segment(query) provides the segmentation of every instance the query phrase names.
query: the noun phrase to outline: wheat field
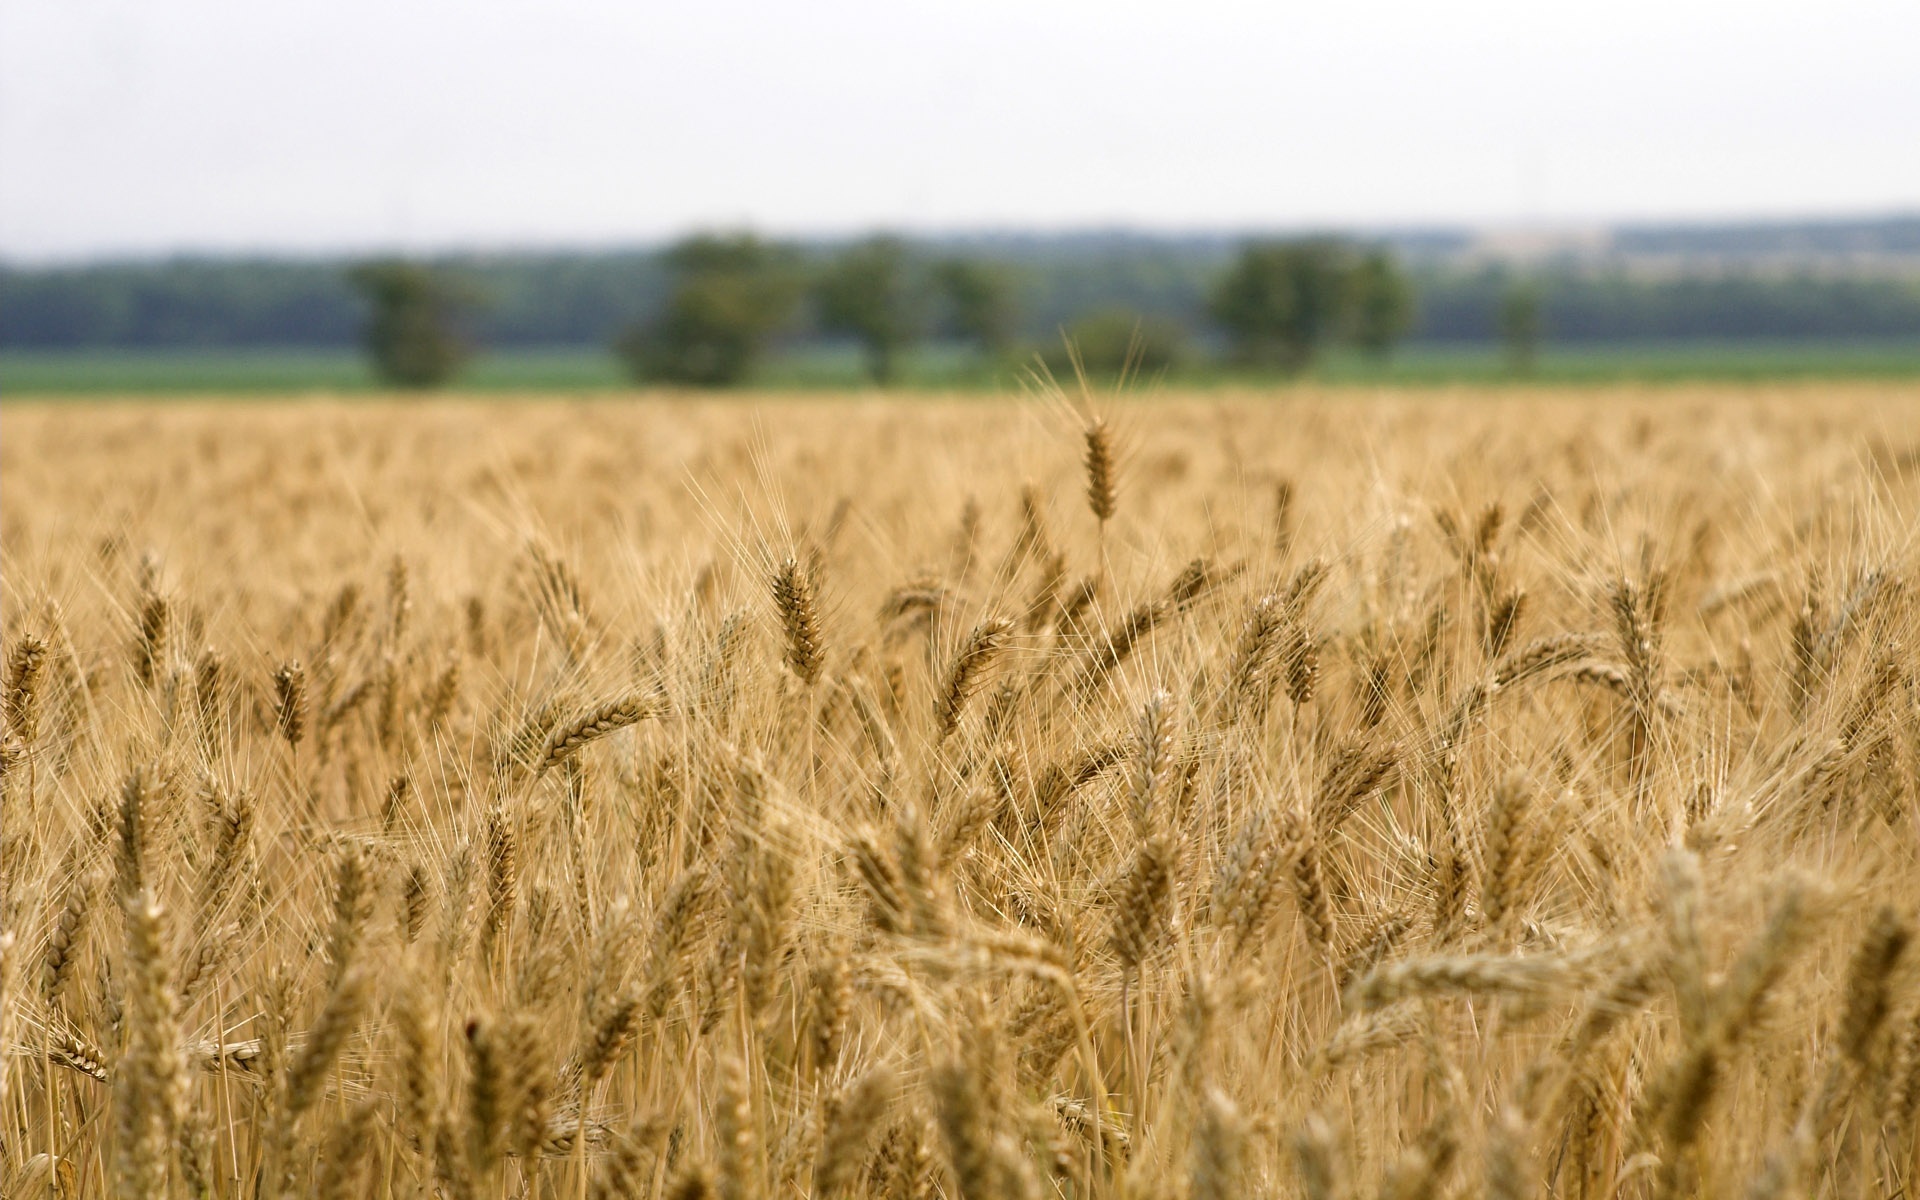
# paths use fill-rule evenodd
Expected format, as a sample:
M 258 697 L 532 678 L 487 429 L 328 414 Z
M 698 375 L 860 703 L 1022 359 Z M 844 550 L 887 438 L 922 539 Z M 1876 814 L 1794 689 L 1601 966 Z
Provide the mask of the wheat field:
M 1920 389 L 1838 386 L 1114 397 L 1068 390 L 1002 401 L 830 399 L 10 405 L 0 412 L 6 723 L 0 841 L 0 1192 L 9 1197 L 1029 1198 L 1903 1196 L 1920 1180 L 1920 954 L 1909 946 L 1920 901 Z

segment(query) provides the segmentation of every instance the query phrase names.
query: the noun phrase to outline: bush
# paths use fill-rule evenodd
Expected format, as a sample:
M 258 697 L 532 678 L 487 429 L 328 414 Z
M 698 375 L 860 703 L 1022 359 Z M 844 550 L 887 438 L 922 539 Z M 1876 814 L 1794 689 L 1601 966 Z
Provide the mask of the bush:
M 1530 374 L 1535 366 L 1544 330 L 1540 293 L 1531 281 L 1522 279 L 1511 286 L 1502 298 L 1498 316 L 1499 331 L 1510 372 L 1520 375 Z
M 1415 304 L 1411 286 L 1389 255 L 1382 250 L 1365 255 L 1354 267 L 1348 281 L 1349 302 L 1352 310 L 1352 340 L 1363 352 L 1382 359 L 1390 354 L 1393 346 L 1411 327 L 1415 314 Z
M 1007 269 L 992 264 L 959 259 L 950 259 L 938 265 L 934 273 L 935 281 L 944 298 L 949 331 L 974 345 L 982 355 L 992 359 L 1004 355 L 1013 343 L 1018 314 L 1013 295 L 1013 281 Z
M 1157 373 L 1177 367 L 1187 356 L 1186 333 L 1178 323 L 1160 317 L 1143 315 L 1130 309 L 1107 309 L 1082 316 L 1065 330 L 1063 344 L 1042 354 L 1045 364 L 1057 377 L 1074 373 L 1076 356 L 1079 367 L 1092 377 L 1114 377 L 1126 372 Z

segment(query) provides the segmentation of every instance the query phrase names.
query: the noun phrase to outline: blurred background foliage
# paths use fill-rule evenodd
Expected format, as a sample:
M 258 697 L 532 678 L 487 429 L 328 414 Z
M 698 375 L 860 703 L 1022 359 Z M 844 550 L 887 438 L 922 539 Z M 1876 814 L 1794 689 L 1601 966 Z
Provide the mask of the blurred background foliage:
M 137 362 L 197 361 L 204 374 L 241 371 L 247 357 L 331 362 L 359 350 L 372 378 L 410 387 L 489 378 L 488 358 L 600 363 L 586 375 L 690 386 L 803 381 L 944 382 L 999 379 L 1037 362 L 1064 371 L 1070 342 L 1090 374 L 1115 374 L 1130 357 L 1142 371 L 1202 375 L 1395 374 L 1473 353 L 1520 375 L 1611 345 L 1687 349 L 1803 345 L 1809 362 L 1865 346 L 1878 363 L 1920 358 L 1920 219 L 1851 226 L 1615 230 L 1605 253 L 1483 254 L 1464 233 L 1247 239 L 1118 233 L 777 242 L 743 232 L 707 233 L 650 251 L 446 255 L 415 260 L 175 259 L 0 270 L 0 384 L 14 391 L 75 379 L 137 376 Z

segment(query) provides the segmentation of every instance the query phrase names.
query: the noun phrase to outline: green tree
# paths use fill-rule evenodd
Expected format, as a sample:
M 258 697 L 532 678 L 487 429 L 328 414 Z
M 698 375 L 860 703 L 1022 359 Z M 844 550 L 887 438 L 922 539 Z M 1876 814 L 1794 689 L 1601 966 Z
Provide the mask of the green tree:
M 923 327 L 922 296 L 912 276 L 907 248 L 900 240 L 889 237 L 876 237 L 849 248 L 828 266 L 816 281 L 815 294 L 821 325 L 830 332 L 856 338 L 865 352 L 867 373 L 874 382 L 884 384 L 894 380 L 899 357 L 920 335 Z
M 751 373 L 771 336 L 792 317 L 801 288 L 791 253 L 745 234 L 729 236 L 702 235 L 687 239 L 669 250 L 662 261 L 673 277 L 672 289 L 662 311 L 653 319 L 627 328 L 614 347 L 634 378 L 703 386 L 724 386 L 740 383 Z
M 1161 372 L 1178 365 L 1185 355 L 1185 333 L 1177 323 L 1126 309 L 1103 309 L 1076 319 L 1064 332 L 1064 344 L 1042 356 L 1045 364 L 1056 375 L 1068 375 L 1077 367 L 1093 377 L 1111 377 L 1127 372 Z
M 944 299 L 951 328 L 961 337 L 971 342 L 988 358 L 999 358 L 1005 354 L 1013 341 L 1017 317 L 1011 279 L 1006 271 L 990 264 L 962 259 L 950 259 L 939 264 L 934 271 L 934 279 Z
M 1412 288 L 1389 254 L 1384 251 L 1375 251 L 1364 256 L 1354 265 L 1349 278 L 1349 301 L 1351 305 L 1354 343 L 1365 352 L 1379 358 L 1388 357 L 1395 343 L 1410 329 L 1414 315 L 1414 298 Z
M 370 308 L 363 333 L 363 344 L 380 379 L 392 385 L 411 388 L 432 388 L 448 382 L 466 358 L 466 349 L 454 330 L 454 319 L 462 300 L 455 288 L 424 265 L 397 260 L 365 263 L 350 269 L 348 278 Z
M 1510 370 L 1517 375 L 1530 374 L 1535 368 L 1544 328 L 1540 296 L 1536 286 L 1529 280 L 1521 279 L 1511 284 L 1502 297 L 1497 318 L 1498 330 Z
M 1220 281 L 1210 297 L 1209 313 L 1227 335 L 1235 359 L 1249 365 L 1276 365 L 1293 372 L 1306 368 L 1321 348 L 1345 328 L 1349 304 L 1349 252 L 1343 244 L 1330 238 L 1292 241 L 1260 241 L 1244 244 L 1234 265 Z

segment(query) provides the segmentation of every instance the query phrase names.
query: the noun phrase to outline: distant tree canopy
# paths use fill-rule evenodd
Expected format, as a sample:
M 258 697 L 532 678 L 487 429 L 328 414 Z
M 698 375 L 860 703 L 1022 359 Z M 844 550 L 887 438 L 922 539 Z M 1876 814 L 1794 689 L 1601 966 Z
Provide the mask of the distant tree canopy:
M 0 269 L 0 346 L 19 349 L 104 347 L 133 348 L 239 346 L 353 346 L 363 321 L 363 306 L 339 263 L 177 261 L 34 269 Z
M 426 267 L 397 259 L 358 265 L 347 276 L 370 308 L 363 330 L 363 345 L 378 376 L 386 383 L 407 388 L 431 388 L 448 382 L 465 359 L 465 351 L 452 325 L 459 300 L 453 287 Z
M 1223 235 L 1070 234 L 921 239 L 877 253 L 869 244 L 847 265 L 833 261 L 840 247 L 796 245 L 795 258 L 847 281 L 876 264 L 893 263 L 894 284 L 830 289 L 843 299 L 892 290 L 906 301 L 899 308 L 858 304 L 861 333 L 849 321 L 796 320 L 795 338 L 852 337 L 889 359 L 923 335 L 968 342 L 994 356 L 1005 343 L 1051 346 L 1061 329 L 1093 314 L 1124 309 L 1213 338 L 1240 357 L 1281 365 L 1345 339 L 1377 353 L 1400 337 L 1421 342 L 1500 344 L 1502 303 L 1517 272 L 1464 258 L 1464 243 L 1437 235 L 1396 237 L 1380 244 L 1377 264 L 1353 247 L 1341 248 L 1353 275 L 1343 322 L 1315 340 L 1277 331 L 1300 277 L 1250 272 L 1239 240 Z M 363 333 L 367 304 L 341 260 L 200 258 L 32 268 L 0 266 L 0 348 L 15 350 L 279 348 L 353 347 Z M 1554 344 L 1667 340 L 1920 338 L 1920 278 L 1892 267 L 1786 271 L 1776 266 L 1687 266 L 1647 273 L 1628 263 L 1545 262 L 1528 269 L 1540 302 L 1551 313 Z M 487 304 L 459 311 L 459 332 L 479 348 L 604 346 L 677 308 L 669 323 L 711 329 L 719 302 L 709 289 L 671 301 L 691 272 L 667 249 L 604 252 L 455 255 L 422 264 L 440 277 L 471 281 Z M 1769 247 L 1766 230 L 1673 230 L 1622 231 L 1619 245 L 1651 252 Z M 1795 234 L 1781 246 L 1807 241 L 1862 254 L 1920 245 L 1920 220 Z M 1240 324 L 1207 329 L 1222 310 Z M 1362 286 L 1397 280 L 1408 289 Z
M 1347 337 L 1371 353 L 1384 354 L 1406 331 L 1412 320 L 1412 291 L 1384 252 L 1357 256 L 1350 246 L 1333 238 L 1248 242 L 1210 296 L 1209 313 L 1226 335 L 1232 355 L 1243 364 L 1281 367 L 1289 371 L 1302 371 L 1333 341 Z
M 616 350 L 635 379 L 714 387 L 735 384 L 746 379 L 761 356 L 770 337 L 793 317 L 802 286 L 793 254 L 748 235 L 693 237 L 675 245 L 663 258 L 674 282 L 664 306 L 653 318 L 630 326 L 616 342 Z
M 867 374 L 874 382 L 884 384 L 894 380 L 900 355 L 922 335 L 924 324 L 923 301 L 905 243 L 894 237 L 876 237 L 852 246 L 831 261 L 819 275 L 814 286 L 820 324 L 827 332 L 850 336 L 860 343 L 865 356 Z

